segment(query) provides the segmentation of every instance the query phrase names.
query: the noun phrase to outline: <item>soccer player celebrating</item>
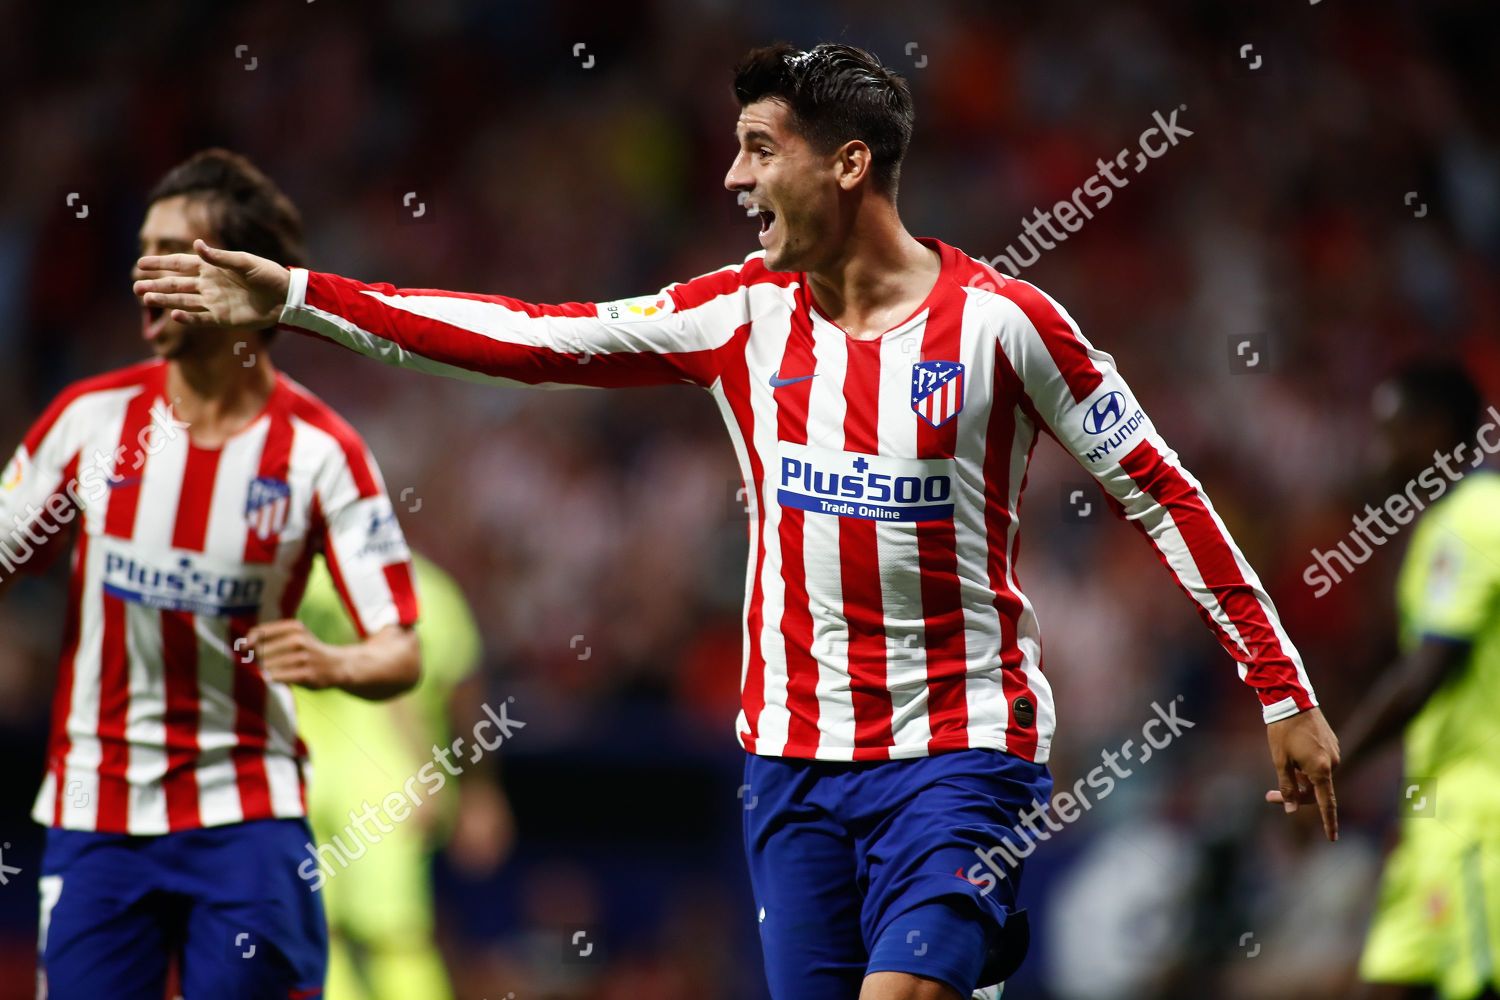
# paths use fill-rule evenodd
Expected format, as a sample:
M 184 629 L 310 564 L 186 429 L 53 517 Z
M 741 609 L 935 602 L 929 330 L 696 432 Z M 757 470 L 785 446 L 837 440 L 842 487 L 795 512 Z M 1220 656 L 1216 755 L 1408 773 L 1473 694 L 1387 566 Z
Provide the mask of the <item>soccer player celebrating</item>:
M 73 384 L 55 399 L 28 433 L 2 477 L 0 520 L 6 528 L 5 584 L 71 521 L 79 522 L 45 778 L 33 814 L 49 829 L 41 873 L 40 978 L 50 1000 L 161 998 L 173 959 L 186 998 L 316 997 L 322 993 L 327 936 L 320 899 L 296 873 L 311 837 L 304 818 L 306 751 L 297 733 L 291 685 L 337 687 L 368 698 L 390 697 L 417 682 L 420 659 L 411 627 L 417 616 L 409 555 L 375 464 L 356 433 L 323 403 L 272 367 L 268 350 L 274 324 L 246 323 L 228 337 L 194 328 L 149 305 L 142 311 L 142 332 L 156 359 Z M 152 192 L 139 240 L 143 253 L 182 252 L 200 238 L 294 262 L 302 257 L 299 216 L 287 198 L 245 158 L 210 149 L 170 170 Z M 362 639 L 342 648 L 317 642 L 294 616 L 314 553 L 325 554 Z
M 1405 758 L 1400 839 L 1386 863 L 1376 911 L 1359 969 L 1372 997 L 1440 997 L 1450 1000 L 1500 996 L 1496 957 L 1500 952 L 1500 519 L 1500 474 L 1476 467 L 1500 439 L 1494 422 L 1481 428 L 1481 396 L 1464 371 L 1453 364 L 1428 362 L 1408 367 L 1380 387 L 1375 397 L 1386 474 L 1396 496 L 1420 510 L 1398 581 L 1401 656 L 1355 710 L 1347 730 L 1346 766 L 1363 762 L 1388 739 L 1404 731 Z M 1438 475 L 1434 460 L 1451 453 L 1465 474 L 1455 485 Z
M 1019 873 L 975 876 L 975 854 L 996 844 L 1052 786 L 1046 766 L 1056 717 L 1041 663 L 1037 620 L 1015 577 L 1019 498 L 1034 439 L 1045 429 L 1078 458 L 1153 545 L 1260 699 L 1278 779 L 1294 811 L 1299 782 L 1315 790 L 1329 837 L 1337 832 L 1331 775 L 1338 753 L 1301 663 L 1268 598 L 1204 495 L 1136 402 L 1109 355 L 1091 347 L 1062 308 L 1041 292 L 933 239 L 913 239 L 896 212 L 900 164 L 912 133 L 913 107 L 907 84 L 863 50 L 827 43 L 803 52 L 783 44 L 753 51 L 736 71 L 738 149 L 724 182 L 759 220 L 762 253 L 652 295 L 595 304 L 538 305 L 503 296 L 402 289 L 286 267 L 256 255 L 212 250 L 142 259 L 142 268 L 174 272 L 136 285 L 137 294 L 186 325 L 236 328 L 281 322 L 412 370 L 511 384 L 621 386 L 688 382 L 713 394 L 740 461 L 751 512 L 739 737 L 746 751 L 744 831 L 769 983 L 777 1000 L 958 998 L 1006 977 L 1025 949 L 1026 922 L 1014 906 Z

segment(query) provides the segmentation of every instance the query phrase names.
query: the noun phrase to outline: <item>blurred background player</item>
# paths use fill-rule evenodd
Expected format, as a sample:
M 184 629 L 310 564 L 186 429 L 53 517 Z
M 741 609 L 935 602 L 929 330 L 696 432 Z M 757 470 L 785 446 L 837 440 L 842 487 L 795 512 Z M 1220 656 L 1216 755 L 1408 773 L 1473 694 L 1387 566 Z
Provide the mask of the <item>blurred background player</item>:
M 1500 441 L 1500 428 L 1482 413 L 1481 393 L 1457 364 L 1429 362 L 1409 366 L 1378 387 L 1374 399 L 1386 488 L 1426 502 L 1413 528 L 1397 585 L 1401 658 L 1390 666 L 1344 726 L 1345 766 L 1357 765 L 1390 738 L 1403 735 L 1404 771 L 1399 842 L 1387 860 L 1374 917 L 1359 970 L 1371 998 L 1495 997 L 1500 956 L 1500 475 L 1479 463 Z M 1451 483 L 1449 469 L 1464 475 Z
M 140 330 L 156 359 L 78 382 L 59 395 L 32 427 L 0 479 L 4 586 L 78 522 L 45 776 L 32 816 L 50 827 L 42 860 L 39 993 L 57 1000 L 104 997 L 160 999 L 175 959 L 182 993 L 191 998 L 316 997 L 325 976 L 326 934 L 319 896 L 295 873 L 307 840 L 302 746 L 290 686 L 337 687 L 365 698 L 386 698 L 415 684 L 420 668 L 409 557 L 376 466 L 356 433 L 324 404 L 271 366 L 268 328 L 258 325 L 210 337 L 146 308 Z M 207 237 L 291 259 L 302 259 L 300 220 L 290 201 L 245 158 L 210 149 L 175 167 L 153 189 L 138 239 L 141 250 L 182 250 Z M 338 567 L 341 600 L 359 623 L 359 637 L 342 648 L 315 643 L 294 615 L 312 556 L 321 551 Z
M 512 817 L 489 756 L 470 764 L 465 753 L 457 790 L 425 802 L 345 869 L 326 867 L 322 892 L 329 930 L 329 961 L 325 1000 L 445 1000 L 453 993 L 435 940 L 430 865 L 432 848 L 442 842 L 449 860 L 469 875 L 486 876 L 507 856 L 514 837 Z M 481 635 L 458 583 L 429 559 L 412 555 L 423 614 L 415 628 L 423 665 L 421 682 L 405 696 L 375 703 L 335 689 L 296 691 L 301 729 L 313 765 L 308 794 L 309 821 L 320 845 L 341 831 L 364 802 L 376 803 L 431 760 L 439 747 L 449 746 L 452 730 L 471 731 L 484 695 L 477 673 L 482 657 Z M 357 641 L 357 633 L 324 562 L 320 558 L 313 569 L 297 615 L 322 642 L 341 645 Z

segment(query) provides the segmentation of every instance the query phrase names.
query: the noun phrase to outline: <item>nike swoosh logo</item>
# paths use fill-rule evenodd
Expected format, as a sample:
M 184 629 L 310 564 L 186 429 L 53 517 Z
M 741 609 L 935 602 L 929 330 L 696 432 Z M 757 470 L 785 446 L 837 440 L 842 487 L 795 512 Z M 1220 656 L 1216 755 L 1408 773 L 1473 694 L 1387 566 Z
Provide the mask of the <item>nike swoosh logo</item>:
M 140 476 L 124 477 L 117 479 L 107 479 L 106 484 L 108 489 L 112 490 L 137 485 L 142 481 Z
M 801 376 L 785 378 L 780 377 L 778 373 L 774 373 L 770 376 L 769 383 L 773 388 L 777 388 L 805 381 L 815 377 L 817 373 Z

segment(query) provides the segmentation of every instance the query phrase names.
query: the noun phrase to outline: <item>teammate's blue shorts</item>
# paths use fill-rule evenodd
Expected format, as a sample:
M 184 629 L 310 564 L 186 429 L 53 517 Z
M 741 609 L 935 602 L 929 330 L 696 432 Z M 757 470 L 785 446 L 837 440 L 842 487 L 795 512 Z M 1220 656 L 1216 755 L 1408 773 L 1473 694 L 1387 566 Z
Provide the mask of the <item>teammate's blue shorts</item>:
M 1002 844 L 1022 845 L 1018 814 L 1032 803 L 1047 804 L 1053 783 L 1047 768 L 1000 751 L 978 749 L 903 760 L 850 763 L 748 756 L 742 790 L 745 841 L 769 987 L 775 1000 L 856 1000 L 865 975 L 881 971 L 903 972 L 941 981 L 968 998 L 973 990 L 1002 981 L 1020 964 L 1030 940 L 1025 912 L 1015 907 L 1021 864 L 1003 866 L 1004 877 L 996 877 L 979 854 Z
M 297 866 L 309 857 L 304 846 L 313 836 L 301 819 L 271 819 L 147 836 L 136 836 L 49 829 L 42 864 L 41 958 L 49 1000 L 163 1000 L 170 959 L 176 955 L 184 1000 L 306 1000 L 321 997 L 327 957 L 327 935 L 320 894 L 298 875 Z

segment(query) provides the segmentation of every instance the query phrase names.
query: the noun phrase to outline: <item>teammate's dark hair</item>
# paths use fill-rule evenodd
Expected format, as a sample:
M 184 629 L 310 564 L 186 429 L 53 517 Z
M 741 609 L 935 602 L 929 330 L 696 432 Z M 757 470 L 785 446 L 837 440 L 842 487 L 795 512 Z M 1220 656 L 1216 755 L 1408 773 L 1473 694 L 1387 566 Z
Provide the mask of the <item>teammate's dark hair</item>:
M 1434 416 L 1446 423 L 1448 431 L 1454 441 L 1469 439 L 1476 431 L 1481 421 L 1483 401 L 1480 391 L 1463 366 L 1455 361 L 1443 360 L 1423 360 L 1406 364 L 1395 373 L 1390 380 L 1406 408 L 1425 417 Z
M 909 146 L 914 124 L 914 106 L 907 82 L 865 50 L 844 44 L 822 43 L 805 52 L 783 42 L 751 50 L 735 70 L 734 90 L 741 107 L 767 98 L 783 101 L 792 113 L 795 127 L 819 153 L 827 153 L 852 140 L 862 140 L 871 150 L 874 188 L 894 201 L 898 186 L 901 162 Z
M 149 193 L 148 205 L 180 194 L 203 200 L 209 212 L 209 223 L 221 248 L 252 253 L 288 266 L 305 266 L 306 259 L 301 216 L 291 201 L 270 179 L 242 155 L 220 148 L 209 148 L 196 153 L 167 172 Z

